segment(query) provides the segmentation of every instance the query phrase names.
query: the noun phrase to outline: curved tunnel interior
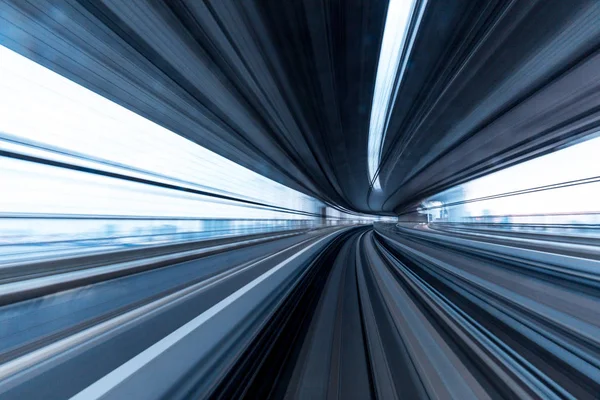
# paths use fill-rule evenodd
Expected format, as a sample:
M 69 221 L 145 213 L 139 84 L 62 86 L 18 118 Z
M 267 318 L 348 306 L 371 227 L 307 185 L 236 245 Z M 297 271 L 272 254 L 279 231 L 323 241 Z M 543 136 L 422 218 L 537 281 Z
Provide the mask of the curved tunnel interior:
M 593 0 L 132 0 L 0 0 L 0 399 L 217 398 L 379 399 L 598 398 L 600 391 L 600 139 L 600 2 Z

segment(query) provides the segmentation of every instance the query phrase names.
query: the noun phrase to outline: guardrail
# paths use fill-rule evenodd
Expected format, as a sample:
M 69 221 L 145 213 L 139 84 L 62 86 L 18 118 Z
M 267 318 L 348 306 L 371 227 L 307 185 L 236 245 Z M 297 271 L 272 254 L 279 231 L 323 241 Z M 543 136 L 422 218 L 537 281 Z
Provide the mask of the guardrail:
M 0 268 L 0 305 L 6 304 L 106 280 L 124 276 L 229 251 L 301 234 L 307 230 L 300 230 L 239 236 L 226 238 L 161 245 L 134 249 L 121 249 L 89 255 L 79 255 L 35 262 L 24 262 L 5 265 Z
M 600 239 L 600 226 L 595 225 L 569 225 L 565 224 L 561 225 L 523 224 L 488 224 L 458 223 L 444 223 L 437 222 L 429 225 L 435 229 L 480 232 L 529 235 L 546 237 L 549 236 L 567 238 L 595 239 Z
M 129 216 L 47 215 L 0 215 L 0 265 L 30 260 L 36 262 L 41 260 L 58 258 L 68 255 L 96 253 L 122 249 L 143 248 L 162 244 L 187 242 L 229 237 L 316 228 L 317 221 L 310 219 L 214 219 L 162 217 L 150 218 Z

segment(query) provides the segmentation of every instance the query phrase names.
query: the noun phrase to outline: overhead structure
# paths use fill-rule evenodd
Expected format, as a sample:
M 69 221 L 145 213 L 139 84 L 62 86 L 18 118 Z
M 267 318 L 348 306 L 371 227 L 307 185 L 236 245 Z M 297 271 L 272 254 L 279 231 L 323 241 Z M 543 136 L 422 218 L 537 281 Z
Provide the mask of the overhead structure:
M 396 214 L 451 186 L 553 150 L 595 131 L 599 123 L 600 41 L 600 3 L 594 0 L 446 1 L 414 1 L 396 67 L 376 168 L 377 190 L 373 190 L 373 168 L 369 171 L 369 127 L 388 6 L 388 1 L 173 0 L 169 2 L 105 0 L 24 0 L 0 2 L 0 43 L 167 128 L 254 171 L 320 199 L 340 209 L 379 214 Z

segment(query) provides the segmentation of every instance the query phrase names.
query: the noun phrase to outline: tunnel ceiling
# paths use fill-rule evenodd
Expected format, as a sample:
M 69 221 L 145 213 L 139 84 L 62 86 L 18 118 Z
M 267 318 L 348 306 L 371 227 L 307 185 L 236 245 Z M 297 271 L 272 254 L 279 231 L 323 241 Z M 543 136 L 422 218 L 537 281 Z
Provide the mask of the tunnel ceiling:
M 425 8 L 421 19 L 411 24 L 415 39 L 389 115 L 379 173 L 382 191 L 370 189 L 367 165 L 369 122 L 376 72 L 388 1 L 331 0 L 213 1 L 181 0 L 158 1 L 86 0 L 23 0 L 0 2 L 0 43 L 193 141 L 266 176 L 341 208 L 364 212 L 390 214 L 403 211 L 428 196 L 462 182 L 555 149 L 595 131 L 599 122 L 600 44 L 600 1 L 529 0 L 515 1 L 432 0 L 417 3 Z

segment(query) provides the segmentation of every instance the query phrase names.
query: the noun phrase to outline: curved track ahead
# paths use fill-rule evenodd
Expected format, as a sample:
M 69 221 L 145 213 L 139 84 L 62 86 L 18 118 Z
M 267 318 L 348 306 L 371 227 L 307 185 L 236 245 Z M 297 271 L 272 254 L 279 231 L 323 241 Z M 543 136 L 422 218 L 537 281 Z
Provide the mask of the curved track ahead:
M 2 332 L 0 398 L 64 398 L 78 394 L 75 398 L 217 398 L 382 399 L 405 398 L 473 399 L 496 398 L 597 398 L 600 393 L 600 285 L 598 252 L 587 244 L 543 245 L 529 238 L 493 239 L 463 232 L 455 234 L 414 227 L 377 225 L 298 235 L 131 275 L 2 307 Z M 106 327 L 71 345 L 68 340 L 122 317 L 123 324 Z M 64 347 L 49 358 L 42 355 L 62 340 Z M 40 363 L 22 364 L 30 354 L 37 354 Z
M 357 230 L 340 246 L 312 318 L 299 336 L 285 340 L 278 352 L 289 349 L 291 355 L 278 371 L 278 379 L 269 393 L 272 397 L 305 398 L 478 398 L 596 398 L 600 392 L 600 348 L 599 343 L 600 305 L 597 281 L 557 275 L 561 260 L 559 255 L 544 268 L 521 259 L 519 263 L 490 253 L 484 255 L 458 249 L 436 236 L 412 235 L 408 230 L 380 229 L 376 233 L 371 230 Z M 261 385 L 273 375 L 271 371 L 260 379 Z M 577 265 L 573 263 L 563 273 L 573 272 Z

